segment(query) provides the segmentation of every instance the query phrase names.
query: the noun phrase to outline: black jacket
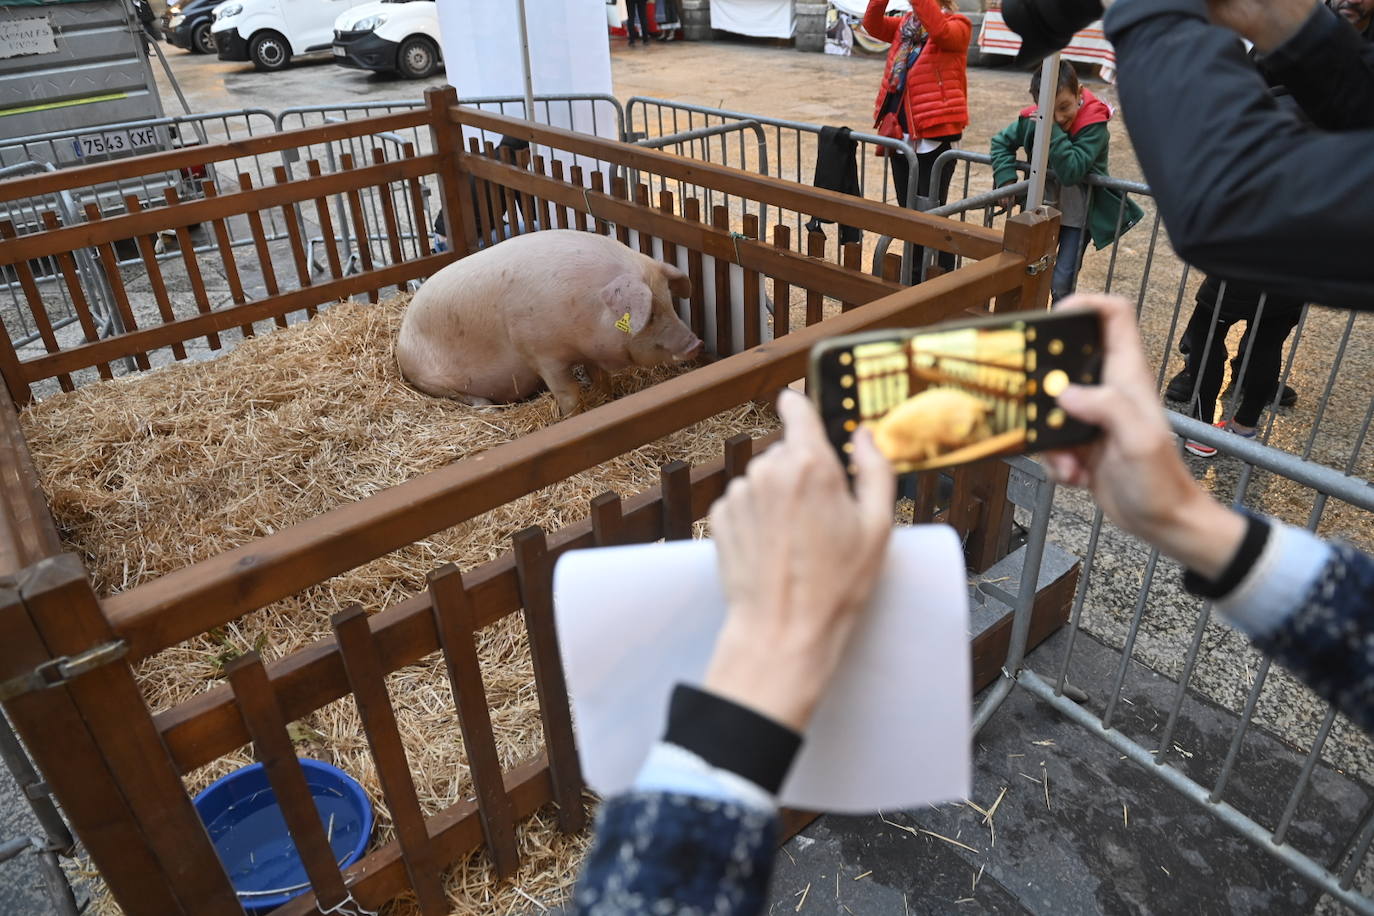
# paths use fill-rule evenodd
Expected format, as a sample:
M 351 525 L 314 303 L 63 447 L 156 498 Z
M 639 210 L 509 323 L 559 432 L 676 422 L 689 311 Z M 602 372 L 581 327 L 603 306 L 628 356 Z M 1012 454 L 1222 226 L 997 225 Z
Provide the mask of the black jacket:
M 1318 7 L 1299 33 L 1263 61 L 1271 79 L 1284 83 L 1316 127 L 1284 108 L 1273 97 L 1233 32 L 1209 24 L 1206 0 L 1118 0 L 1106 14 L 1106 32 L 1116 49 L 1123 114 L 1140 162 L 1179 255 L 1206 272 L 1247 280 L 1273 291 L 1332 306 L 1374 309 L 1374 258 L 1369 257 L 1374 218 L 1374 52 L 1350 26 L 1325 7 Z

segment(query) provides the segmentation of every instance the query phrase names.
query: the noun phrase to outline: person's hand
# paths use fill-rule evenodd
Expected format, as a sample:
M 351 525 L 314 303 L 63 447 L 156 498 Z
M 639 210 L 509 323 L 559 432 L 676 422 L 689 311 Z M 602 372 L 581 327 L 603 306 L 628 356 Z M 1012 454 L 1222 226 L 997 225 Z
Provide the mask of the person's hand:
M 745 475 L 733 481 L 709 514 L 729 611 L 704 682 L 706 689 L 799 731 L 803 729 L 830 678 L 873 589 L 884 558 L 893 521 L 894 473 L 864 428 L 854 436 L 853 462 L 856 468 L 853 494 L 814 408 L 804 396 L 787 389 L 777 403 L 785 427 L 782 441 L 751 462 Z
M 1017 195 L 1009 194 L 998 199 L 997 204 L 1002 210 L 1009 212 L 1013 209 L 1017 201 Z M 998 187 L 1006 187 L 1016 182 L 1005 182 Z
M 1214 23 L 1231 29 L 1254 43 L 1261 53 L 1270 53 L 1297 33 L 1316 7 L 1320 5 L 1319 0 L 1208 0 L 1210 17 Z
M 1058 396 L 1058 404 L 1074 418 L 1101 427 L 1103 435 L 1093 444 L 1068 450 L 1048 452 L 1044 457 L 1059 483 L 1089 488 L 1108 517 L 1121 528 L 1143 539 L 1208 578 L 1217 578 L 1238 550 L 1247 525 L 1240 515 L 1216 502 L 1198 486 L 1180 457 L 1177 439 L 1166 420 L 1153 377 L 1146 362 L 1133 310 L 1125 300 L 1112 296 L 1078 295 L 1061 301 L 1059 308 L 1089 307 L 1101 314 L 1104 351 L 1103 377 L 1099 386 L 1071 386 Z

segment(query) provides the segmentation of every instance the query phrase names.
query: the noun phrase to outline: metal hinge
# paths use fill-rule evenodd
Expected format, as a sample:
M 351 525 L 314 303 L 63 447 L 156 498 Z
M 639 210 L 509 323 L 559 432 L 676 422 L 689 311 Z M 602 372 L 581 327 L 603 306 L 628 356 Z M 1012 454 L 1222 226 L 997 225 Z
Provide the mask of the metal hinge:
M 128 652 L 128 644 L 123 639 L 98 646 L 74 656 L 63 656 L 46 661 L 30 671 L 0 683 L 0 702 L 6 702 L 19 696 L 61 685 L 76 677 L 124 657 Z
M 1055 254 L 1047 254 L 1041 258 L 1027 265 L 1026 271 L 1029 276 L 1036 276 L 1053 268 L 1057 260 Z

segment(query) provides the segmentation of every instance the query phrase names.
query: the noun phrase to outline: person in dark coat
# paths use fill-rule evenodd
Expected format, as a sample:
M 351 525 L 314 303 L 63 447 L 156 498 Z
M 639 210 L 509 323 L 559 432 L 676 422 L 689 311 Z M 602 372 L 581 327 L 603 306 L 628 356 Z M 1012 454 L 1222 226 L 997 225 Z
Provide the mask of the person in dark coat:
M 1340 15 L 1312 0 L 1118 0 L 1108 8 L 1103 25 L 1116 50 L 1121 104 L 1135 150 L 1176 249 L 1184 260 L 1209 273 L 1250 283 L 1268 291 L 1326 305 L 1374 308 L 1374 263 L 1366 253 L 1374 193 L 1374 166 L 1367 153 L 1374 144 L 1374 50 Z M 1280 107 L 1249 60 L 1236 32 L 1255 43 L 1268 78 L 1285 86 L 1311 123 Z

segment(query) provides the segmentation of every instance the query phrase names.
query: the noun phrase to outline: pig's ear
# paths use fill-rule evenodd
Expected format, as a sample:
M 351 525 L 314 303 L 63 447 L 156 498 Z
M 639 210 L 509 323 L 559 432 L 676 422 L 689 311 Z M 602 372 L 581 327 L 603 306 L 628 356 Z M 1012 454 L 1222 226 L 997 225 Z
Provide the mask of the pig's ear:
M 602 289 L 601 296 L 607 308 L 617 318 L 617 326 L 630 335 L 637 335 L 648 325 L 651 316 L 653 304 L 652 291 L 641 277 L 626 273 L 618 276 Z
M 675 266 L 660 262 L 660 266 L 664 275 L 668 282 L 670 292 L 673 297 L 680 299 L 690 297 L 692 293 L 692 284 L 689 276 Z

